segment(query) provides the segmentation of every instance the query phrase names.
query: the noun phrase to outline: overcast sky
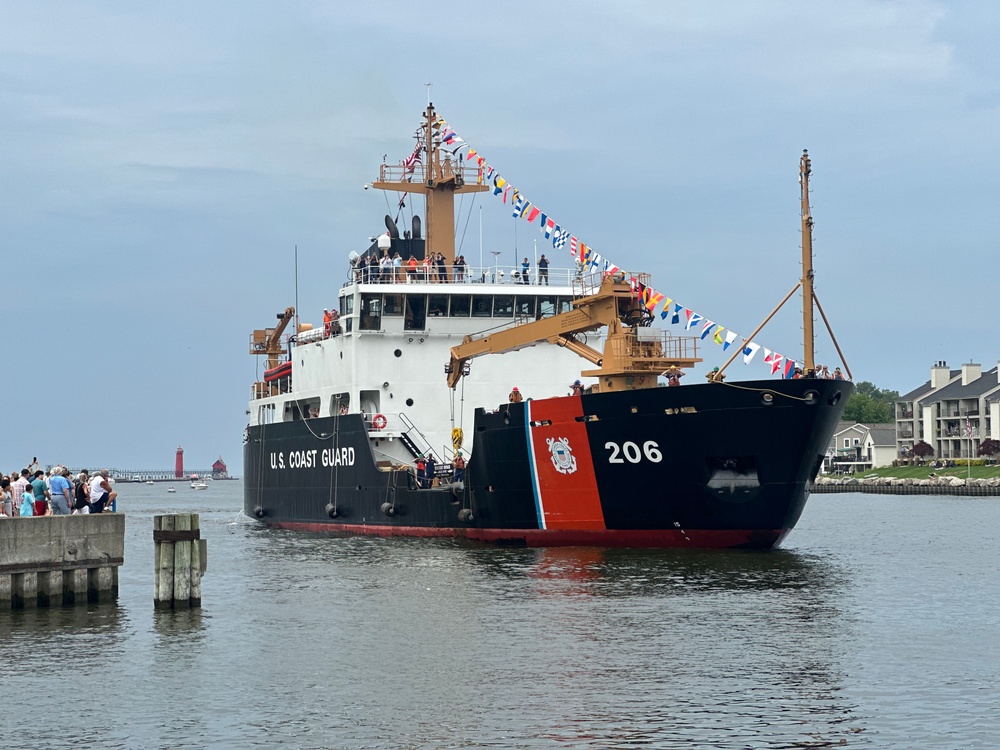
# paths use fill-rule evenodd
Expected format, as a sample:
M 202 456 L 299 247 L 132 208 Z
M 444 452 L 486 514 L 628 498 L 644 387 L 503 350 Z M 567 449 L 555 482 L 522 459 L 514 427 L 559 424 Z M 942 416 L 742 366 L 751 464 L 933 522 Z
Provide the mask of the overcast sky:
M 926 380 L 933 361 L 996 363 L 996 231 L 1000 120 L 999 5 L 993 2 L 872 1 L 546 2 L 531 5 L 301 2 L 27 3 L 0 0 L 0 241 L 7 283 L 0 299 L 9 355 L 4 374 L 8 413 L 0 433 L 0 465 L 6 472 L 29 461 L 168 469 L 180 444 L 191 468 L 207 468 L 220 455 L 239 473 L 245 412 L 257 361 L 247 353 L 249 334 L 295 300 L 294 247 L 299 246 L 299 307 L 305 320 L 319 321 L 345 277 L 346 258 L 384 228 L 385 197 L 361 187 L 375 178 L 383 153 L 395 162 L 409 153 L 431 81 L 434 104 L 453 128 L 540 208 L 619 266 L 651 272 L 654 287 L 726 327 L 747 335 L 794 285 L 800 272 L 798 161 L 803 147 L 811 153 L 817 292 L 856 378 L 904 393 Z M 523 256 L 540 235 L 491 196 L 479 196 L 460 251 L 477 263 L 479 206 L 482 210 L 485 250 Z M 801 305 L 791 303 L 756 340 L 788 356 L 801 356 Z M 834 348 L 819 334 L 817 361 L 836 363 Z M 762 377 L 765 369 L 737 364 L 731 378 Z M 718 346 L 705 348 L 707 367 L 725 361 Z

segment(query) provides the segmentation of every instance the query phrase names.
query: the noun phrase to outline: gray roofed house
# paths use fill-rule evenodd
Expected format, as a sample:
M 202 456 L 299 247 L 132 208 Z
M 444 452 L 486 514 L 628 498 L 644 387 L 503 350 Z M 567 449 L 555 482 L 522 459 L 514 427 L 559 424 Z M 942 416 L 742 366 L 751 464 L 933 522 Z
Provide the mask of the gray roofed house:
M 890 465 L 896 456 L 896 427 L 895 423 L 879 424 L 865 424 L 842 421 L 837 425 L 827 452 L 823 467 L 824 472 L 851 473 L 860 473 L 873 468 Z

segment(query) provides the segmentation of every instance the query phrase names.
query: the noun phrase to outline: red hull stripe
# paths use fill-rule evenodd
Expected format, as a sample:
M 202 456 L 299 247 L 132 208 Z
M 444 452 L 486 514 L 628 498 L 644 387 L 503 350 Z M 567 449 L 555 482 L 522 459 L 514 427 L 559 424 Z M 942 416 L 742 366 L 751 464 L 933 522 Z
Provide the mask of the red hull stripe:
M 575 418 L 583 416 L 582 399 L 577 396 L 531 401 L 526 403 L 526 421 L 532 461 L 532 479 L 542 530 L 581 530 L 598 531 L 606 529 L 585 423 Z
M 767 548 L 774 546 L 788 530 L 684 530 L 674 529 L 652 530 L 590 530 L 500 529 L 424 527 L 354 524 L 330 522 L 274 522 L 269 524 L 272 528 L 351 535 L 395 537 L 453 538 L 483 543 L 537 547 L 571 546 L 657 548 L 730 548 L 748 546 Z

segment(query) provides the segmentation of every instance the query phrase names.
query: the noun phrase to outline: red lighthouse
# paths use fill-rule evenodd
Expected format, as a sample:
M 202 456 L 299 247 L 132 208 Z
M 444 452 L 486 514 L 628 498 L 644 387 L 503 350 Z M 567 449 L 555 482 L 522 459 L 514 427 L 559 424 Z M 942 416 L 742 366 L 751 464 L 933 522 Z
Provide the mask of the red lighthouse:
M 183 466 L 183 449 L 179 446 L 176 452 L 175 467 L 175 478 L 181 479 L 184 475 Z

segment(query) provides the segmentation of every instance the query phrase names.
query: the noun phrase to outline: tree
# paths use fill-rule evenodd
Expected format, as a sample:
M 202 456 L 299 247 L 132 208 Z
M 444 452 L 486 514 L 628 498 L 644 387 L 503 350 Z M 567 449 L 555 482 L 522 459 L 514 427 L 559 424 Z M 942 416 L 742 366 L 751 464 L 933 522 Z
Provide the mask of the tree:
M 894 405 L 899 398 L 899 392 L 892 390 L 885 390 L 879 389 L 872 383 L 868 381 L 861 381 L 855 385 L 855 391 L 848 401 L 843 414 L 844 420 L 867 424 L 888 423 L 895 421 Z
M 1000 441 L 990 438 L 983 440 L 978 451 L 978 455 L 983 456 L 995 456 L 1000 454 Z
M 934 451 L 932 446 L 922 440 L 915 443 L 910 450 L 910 455 L 911 455 L 923 458 L 933 455 Z

